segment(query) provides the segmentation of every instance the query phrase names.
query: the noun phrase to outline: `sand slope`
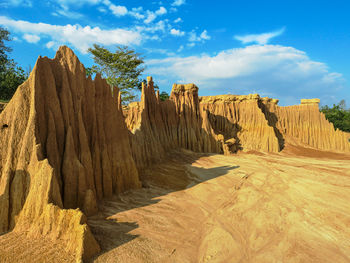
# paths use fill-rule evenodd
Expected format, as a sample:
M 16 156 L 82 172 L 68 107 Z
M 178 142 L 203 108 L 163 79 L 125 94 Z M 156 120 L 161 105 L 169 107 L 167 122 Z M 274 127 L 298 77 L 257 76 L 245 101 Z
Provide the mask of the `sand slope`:
M 320 152 L 322 158 L 300 157 L 293 155 L 294 148 L 284 154 L 243 154 L 231 156 L 213 155 L 201 156 L 192 154 L 181 157 L 175 155 L 166 162 L 145 171 L 144 183 L 149 187 L 129 192 L 104 202 L 99 213 L 87 220 L 96 238 L 100 242 L 103 252 L 95 258 L 95 262 L 333 262 L 350 262 L 350 155 L 342 155 L 343 160 L 338 160 L 324 152 Z M 148 177 L 152 173 L 152 180 Z

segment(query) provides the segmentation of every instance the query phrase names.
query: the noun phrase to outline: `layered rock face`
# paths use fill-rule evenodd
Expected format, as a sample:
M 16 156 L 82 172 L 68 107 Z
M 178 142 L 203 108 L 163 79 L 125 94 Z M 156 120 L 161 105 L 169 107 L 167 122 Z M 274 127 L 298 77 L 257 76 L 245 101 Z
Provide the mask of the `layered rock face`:
M 252 150 L 257 150 L 269 152 L 277 152 L 281 150 L 282 146 L 275 131 L 273 126 L 269 123 L 259 106 L 260 102 L 260 96 L 255 94 L 239 96 L 233 95 L 209 96 L 200 98 L 200 106 L 203 112 L 207 112 L 209 115 L 210 123 L 217 134 L 221 134 L 224 136 L 225 146 L 229 146 L 229 152 L 235 152 L 238 150 L 243 150 L 247 151 Z
M 302 99 L 300 105 L 280 107 L 275 103 L 267 100 L 262 102 L 267 118 L 281 133 L 286 143 L 293 144 L 300 144 L 323 150 L 327 150 L 345 152 L 350 152 L 350 135 L 337 129 L 335 131 L 333 124 L 329 122 L 325 117 L 324 114 L 319 111 L 319 99 Z
M 161 101 L 158 93 L 156 94 L 154 90 L 152 78 L 148 76 L 148 83 L 142 87 L 142 92 L 141 101 L 132 103 L 129 106 L 124 112 L 126 116 L 126 124 L 130 131 L 130 137 L 133 156 L 138 168 L 142 168 L 160 160 L 164 157 L 164 153 L 170 149 L 183 148 L 198 152 L 221 152 L 222 146 L 219 140 L 213 136 L 213 132 L 206 116 L 203 117 L 200 111 L 198 95 L 198 88 L 193 84 L 180 85 L 174 84 L 171 95 L 169 100 Z
M 269 152 L 278 152 L 282 150 L 286 144 L 299 145 L 316 148 L 322 150 L 327 150 L 343 152 L 350 152 L 349 134 L 339 130 L 335 130 L 333 124 L 327 121 L 323 113 L 319 112 L 319 99 L 302 99 L 300 105 L 282 107 L 278 106 L 278 100 L 265 97 L 263 98 L 256 94 L 251 94 L 242 96 L 231 95 L 209 96 L 200 98 L 200 107 L 203 111 L 207 111 L 210 117 L 210 122 L 216 134 L 222 134 L 224 138 L 223 150 L 230 153 L 240 150 L 246 151 L 255 150 Z
M 34 237 L 44 234 L 55 240 L 66 240 L 67 249 L 79 258 L 88 257 L 98 252 L 99 247 L 86 224 L 86 218 L 81 211 L 71 209 L 79 208 L 87 215 L 95 213 L 97 209 L 96 201 L 127 189 L 140 187 L 137 170 L 131 153 L 128 133 L 118 101 L 119 94 L 117 89 L 112 93 L 106 81 L 97 76 L 94 81 L 86 77 L 84 67 L 69 48 L 61 46 L 54 59 L 39 58 L 28 80 L 20 86 L 14 96 L 0 116 L 0 234 L 9 230 L 26 232 Z
M 131 133 L 130 139 L 134 158 L 139 168 L 149 165 L 160 160 L 168 149 L 183 148 L 198 152 L 221 153 L 230 154 L 241 150 L 246 151 L 254 150 L 269 152 L 280 152 L 286 144 L 302 145 L 323 150 L 344 151 L 350 151 L 349 134 L 334 130 L 333 125 L 328 122 L 318 108 L 319 99 L 303 100 L 299 106 L 278 107 L 278 99 L 262 98 L 257 94 L 243 95 L 227 95 L 198 97 L 198 88 L 193 84 L 180 85 L 174 84 L 170 98 L 166 101 L 160 101 L 153 87 L 153 81 L 149 77 L 148 84 L 143 86 L 141 102 L 131 103 L 125 112 L 127 125 Z

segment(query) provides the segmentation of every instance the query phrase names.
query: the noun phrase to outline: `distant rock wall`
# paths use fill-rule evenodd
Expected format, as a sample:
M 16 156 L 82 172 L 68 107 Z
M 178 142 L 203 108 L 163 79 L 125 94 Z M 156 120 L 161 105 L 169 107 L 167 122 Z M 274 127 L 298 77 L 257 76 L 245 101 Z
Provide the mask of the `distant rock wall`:
M 267 118 L 273 122 L 282 135 L 286 143 L 297 145 L 300 144 L 313 147 L 317 149 L 324 150 L 344 152 L 350 152 L 349 134 L 336 129 L 335 131 L 333 124 L 326 119 L 323 113 L 319 111 L 319 99 L 302 99 L 300 105 L 281 107 L 276 104 L 267 102 L 265 103 L 267 111 Z
M 259 106 L 260 98 L 258 94 L 251 94 L 242 96 L 230 95 L 225 95 L 201 97 L 200 102 L 200 106 L 203 112 L 208 112 L 210 121 L 210 123 L 217 134 L 223 134 L 225 143 L 230 148 L 230 152 L 235 152 L 239 150 L 249 151 L 250 150 L 256 150 L 270 152 L 277 152 L 281 150 L 282 145 L 280 145 L 278 138 L 272 125 L 271 126 Z
M 132 103 L 124 113 L 126 117 L 126 123 L 131 133 L 130 139 L 133 156 L 138 168 L 144 167 L 161 160 L 167 150 L 175 148 L 183 148 L 198 152 L 202 152 L 232 154 L 238 151 L 248 151 L 252 150 L 270 152 L 280 152 L 287 144 L 302 145 L 319 149 L 346 152 L 350 151 L 349 134 L 339 131 L 335 131 L 332 124 L 328 122 L 318 108 L 319 99 L 303 99 L 299 106 L 278 107 L 278 99 L 262 98 L 258 94 L 242 95 L 226 95 L 198 97 L 198 88 L 193 84 L 174 84 L 169 100 L 160 101 L 159 96 L 154 91 L 152 78 L 148 78 L 148 84 L 143 86 L 141 101 Z
M 141 101 L 132 103 L 129 105 L 128 109 L 124 111 L 126 124 L 130 131 L 130 139 L 133 156 L 136 163 L 139 168 L 145 167 L 162 159 L 166 151 L 170 149 L 183 148 L 198 152 L 221 152 L 221 142 L 212 136 L 212 132 L 206 116 L 203 117 L 200 112 L 198 96 L 198 88 L 193 84 L 180 85 L 174 84 L 172 92 L 169 100 L 163 101 L 159 100 L 159 94 L 154 92 L 153 81 L 149 76 L 147 85 L 143 85 L 142 92 Z

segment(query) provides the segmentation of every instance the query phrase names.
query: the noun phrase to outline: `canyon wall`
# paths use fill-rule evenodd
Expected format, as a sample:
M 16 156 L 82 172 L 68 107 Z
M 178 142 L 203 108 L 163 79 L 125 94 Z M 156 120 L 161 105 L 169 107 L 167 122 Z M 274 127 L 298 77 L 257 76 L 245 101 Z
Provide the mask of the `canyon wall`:
M 200 98 L 200 107 L 202 112 L 206 111 L 209 115 L 210 124 L 216 134 L 222 134 L 225 142 L 222 147 L 227 150 L 227 143 L 231 143 L 231 147 L 228 149 L 230 153 L 240 150 L 246 151 L 255 150 L 269 152 L 279 152 L 288 144 L 306 147 L 310 147 L 321 150 L 343 152 L 350 152 L 350 135 L 337 129 L 335 131 L 333 124 L 327 121 L 324 114 L 319 111 L 319 99 L 302 99 L 300 105 L 282 107 L 278 106 L 278 100 L 265 97 L 263 98 L 256 94 L 248 95 L 231 95 L 209 96 Z
M 319 99 L 302 99 L 300 105 L 280 107 L 275 102 L 266 100 L 261 102 L 262 108 L 268 120 L 275 125 L 282 135 L 286 143 L 297 145 L 309 146 L 321 150 L 345 152 L 350 152 L 350 138 L 349 133 L 346 133 L 334 128 L 333 124 L 326 119 L 324 114 L 319 111 Z
M 334 129 L 318 109 L 318 100 L 303 100 L 299 106 L 278 107 L 278 100 L 262 98 L 258 95 L 237 96 L 233 95 L 198 97 L 198 86 L 191 84 L 174 84 L 170 98 L 162 102 L 153 87 L 152 77 L 142 88 L 141 101 L 132 103 L 123 108 L 118 88 L 111 90 L 108 84 L 98 74 L 94 80 L 86 77 L 85 68 L 69 48 L 61 46 L 54 59 L 39 58 L 27 81 L 19 87 L 14 96 L 0 115 L 0 235 L 9 231 L 20 231 L 33 238 L 50 237 L 53 242 L 63 241 L 68 252 L 75 255 L 77 261 L 91 257 L 99 251 L 99 246 L 86 223 L 86 216 L 97 213 L 97 201 L 130 189 L 141 187 L 139 171 L 152 164 L 160 161 L 169 150 L 183 148 L 197 152 L 232 154 L 236 152 L 252 150 L 270 152 L 280 152 L 286 143 L 300 144 L 319 149 L 350 152 L 349 134 Z
M 235 152 L 238 150 L 250 151 L 248 150 L 257 150 L 269 152 L 277 152 L 281 150 L 282 144 L 279 139 L 273 126 L 269 123 L 264 114 L 259 107 L 260 97 L 256 94 L 239 96 L 233 95 L 225 95 L 201 97 L 200 102 L 200 106 L 203 112 L 207 112 L 209 115 L 210 123 L 217 134 L 222 134 L 226 143 L 231 143 L 231 152 Z
M 198 152 L 216 152 L 220 153 L 222 147 L 221 142 L 214 136 L 207 118 L 200 113 L 198 94 L 198 87 L 193 84 L 180 85 L 174 84 L 171 95 L 169 100 L 163 101 L 159 100 L 159 92 L 155 93 L 152 78 L 148 76 L 148 81 L 147 86 L 143 84 L 142 89 L 141 101 L 129 104 L 128 108 L 124 111 L 126 124 L 130 131 L 130 139 L 133 156 L 138 168 L 145 167 L 162 159 L 166 151 L 170 149 L 183 148 Z
M 97 75 L 94 81 L 86 77 L 85 68 L 69 48 L 61 46 L 53 60 L 43 57 L 39 58 L 28 80 L 20 86 L 13 97 L 0 116 L 0 233 L 12 230 L 25 232 L 34 237 L 44 234 L 55 240 L 65 240 L 67 249 L 79 257 L 88 257 L 99 251 L 99 247 L 87 225 L 85 216 L 97 212 L 97 200 L 128 189 L 141 187 L 136 166 L 131 153 L 128 133 L 118 101 L 119 93 L 117 89 L 112 93 L 108 84 Z

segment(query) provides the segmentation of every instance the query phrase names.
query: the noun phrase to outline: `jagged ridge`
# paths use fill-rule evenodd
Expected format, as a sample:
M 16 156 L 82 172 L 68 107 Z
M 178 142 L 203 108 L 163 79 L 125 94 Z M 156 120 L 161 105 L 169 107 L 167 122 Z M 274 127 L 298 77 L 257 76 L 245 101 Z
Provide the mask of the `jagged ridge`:
M 84 67 L 69 48 L 61 47 L 53 60 L 46 58 L 39 58 L 28 80 L 20 86 L 12 99 L 0 116 L 0 138 L 2 146 L 0 152 L 0 233 L 13 229 L 18 230 L 29 229 L 28 234 L 43 234 L 51 236 L 54 240 L 63 239 L 67 241 L 67 249 L 79 257 L 88 257 L 97 252 L 99 248 L 86 224 L 85 216 L 78 210 L 61 210 L 72 208 L 79 208 L 87 215 L 97 212 L 96 200 L 131 188 L 140 187 L 137 170 L 130 150 L 128 133 L 118 101 L 119 94 L 116 88 L 112 94 L 108 84 L 97 75 L 94 81 L 86 77 Z

